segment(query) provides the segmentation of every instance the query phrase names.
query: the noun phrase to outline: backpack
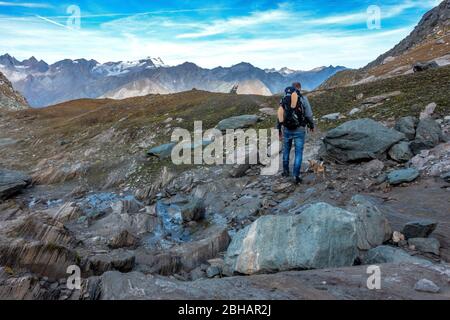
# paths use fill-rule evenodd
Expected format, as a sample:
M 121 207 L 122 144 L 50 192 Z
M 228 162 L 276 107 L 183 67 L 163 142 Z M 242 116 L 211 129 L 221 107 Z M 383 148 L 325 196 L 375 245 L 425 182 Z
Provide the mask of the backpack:
M 304 109 L 302 101 L 302 96 L 300 92 L 293 87 L 288 87 L 285 91 L 285 95 L 281 101 L 281 104 L 284 110 L 284 119 L 283 126 L 290 130 L 294 130 L 300 127 L 305 127 L 306 123 L 304 115 Z M 296 108 L 291 108 L 291 99 L 294 92 L 298 93 L 298 99 Z

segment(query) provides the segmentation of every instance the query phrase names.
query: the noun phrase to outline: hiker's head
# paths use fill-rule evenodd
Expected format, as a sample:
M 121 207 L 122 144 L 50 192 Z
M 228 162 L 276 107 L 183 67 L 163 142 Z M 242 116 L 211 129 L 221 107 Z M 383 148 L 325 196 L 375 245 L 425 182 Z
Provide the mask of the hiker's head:
M 301 86 L 302 87 L 300 82 L 295 82 L 291 85 L 298 90 L 301 90 Z

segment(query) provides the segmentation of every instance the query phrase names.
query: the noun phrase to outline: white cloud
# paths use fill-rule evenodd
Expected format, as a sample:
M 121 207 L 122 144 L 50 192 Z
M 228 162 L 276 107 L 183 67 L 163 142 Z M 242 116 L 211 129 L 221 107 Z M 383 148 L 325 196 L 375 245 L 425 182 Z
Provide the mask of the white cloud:
M 16 7 L 35 8 L 49 8 L 53 7 L 49 4 L 45 3 L 37 3 L 19 2 L 10 2 L 0 1 L 0 6 Z

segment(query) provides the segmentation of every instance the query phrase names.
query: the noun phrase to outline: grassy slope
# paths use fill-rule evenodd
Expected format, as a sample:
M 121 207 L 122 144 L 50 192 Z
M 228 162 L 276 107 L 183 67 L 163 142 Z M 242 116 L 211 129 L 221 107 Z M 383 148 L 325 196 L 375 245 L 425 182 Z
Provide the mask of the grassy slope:
M 426 72 L 391 78 L 361 85 L 349 87 L 344 87 L 318 91 L 310 93 L 310 101 L 314 109 L 317 118 L 330 113 L 340 112 L 346 115 L 351 110 L 362 103 L 355 98 L 360 93 L 364 94 L 364 99 L 370 97 L 395 91 L 402 91 L 401 95 L 394 97 L 387 101 L 382 105 L 337 122 L 325 122 L 320 125 L 324 129 L 355 118 L 369 117 L 378 120 L 383 120 L 396 119 L 402 116 L 413 115 L 418 116 L 427 104 L 434 102 L 438 105 L 436 113 L 441 116 L 445 116 L 450 114 L 450 66 L 449 66 Z

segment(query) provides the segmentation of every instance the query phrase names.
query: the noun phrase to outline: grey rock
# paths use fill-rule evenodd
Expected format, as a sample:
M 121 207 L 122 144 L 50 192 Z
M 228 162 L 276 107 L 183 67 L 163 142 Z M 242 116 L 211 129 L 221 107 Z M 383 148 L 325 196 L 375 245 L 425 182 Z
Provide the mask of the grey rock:
M 348 211 L 356 214 L 357 218 L 357 229 L 358 249 L 363 250 L 368 250 L 383 244 L 392 237 L 392 229 L 386 217 L 367 197 L 360 195 L 355 195 L 351 200 L 347 208 Z
M 95 275 L 100 275 L 107 271 L 111 271 L 130 272 L 134 268 L 135 262 L 135 256 L 132 252 L 121 249 L 112 251 L 106 254 L 100 254 L 89 257 L 86 263 L 85 270 Z
M 161 159 L 170 158 L 173 149 L 176 145 L 176 143 L 167 143 L 169 144 L 164 144 L 150 149 L 147 153 L 148 156 L 155 156 Z
M 341 116 L 341 113 L 331 113 L 333 114 L 329 114 L 322 116 L 323 121 L 324 120 L 328 120 L 332 121 L 339 120 Z
M 401 95 L 401 91 L 396 91 L 392 92 L 375 96 L 365 99 L 362 103 L 362 105 L 366 107 L 371 105 L 375 105 L 383 102 L 388 99 L 396 96 Z
M 216 276 L 220 275 L 222 271 L 219 267 L 215 266 L 211 266 L 207 268 L 206 273 L 208 278 L 214 278 Z
M 123 230 L 123 231 L 116 235 L 111 238 L 108 244 L 109 247 L 113 249 L 126 248 L 133 248 L 137 246 L 139 242 L 139 238 L 134 235 L 127 230 Z
M 365 164 L 364 163 L 363 170 L 368 176 L 373 177 L 378 177 L 382 172 L 385 166 L 383 162 L 377 159 L 375 159 L 371 161 Z
M 251 164 L 244 164 L 238 165 L 239 164 L 231 166 L 228 170 L 228 175 L 232 178 L 240 178 L 244 176 L 245 176 L 247 170 L 249 170 L 251 166 L 249 165 Z
M 401 163 L 409 161 L 414 156 L 410 148 L 409 143 L 410 142 L 403 141 L 395 145 L 390 149 L 389 154 L 390 158 L 396 161 Z
M 433 282 L 427 279 L 422 279 L 418 281 L 414 287 L 414 290 L 421 292 L 434 293 L 438 293 L 440 292 L 440 288 Z
M 406 139 L 404 134 L 392 129 L 390 129 L 371 119 L 358 119 L 360 120 L 349 121 L 334 129 L 329 131 L 324 139 L 324 143 L 320 152 L 320 157 L 343 162 L 349 162 L 369 160 L 379 158 L 392 146 L 402 140 Z
M 219 122 L 216 128 L 222 131 L 229 129 L 233 129 L 231 130 L 246 128 L 254 125 L 261 119 L 256 115 L 242 115 L 240 116 L 230 117 Z
M 410 145 L 411 149 L 414 154 L 419 154 L 422 150 L 426 150 L 431 149 L 438 145 L 442 138 L 442 131 L 440 125 L 435 121 L 430 119 L 426 119 L 420 121 L 417 127 L 415 140 Z
M 419 221 L 414 221 L 407 223 L 404 227 L 402 232 L 405 236 L 407 239 L 414 238 L 425 238 L 429 236 L 437 227 L 438 223 L 434 221 L 430 220 L 417 220 Z
M 434 61 L 429 61 L 431 62 L 418 62 L 413 65 L 413 69 L 415 73 L 420 72 L 427 71 L 427 70 L 439 68 L 439 64 L 438 63 Z
M 197 221 L 202 219 L 205 217 L 205 213 L 206 211 L 204 203 L 201 199 L 195 198 L 185 205 L 181 207 L 181 215 L 184 222 Z
M 419 171 L 413 168 L 408 168 L 406 169 L 402 169 L 393 171 L 389 173 L 387 178 L 389 183 L 389 184 L 394 185 L 399 185 L 399 184 L 411 182 L 417 179 L 420 175 Z
M 315 269 L 344 266 L 351 266 L 357 256 L 357 243 L 356 220 L 355 215 L 345 210 L 333 207 L 325 203 L 317 203 L 304 210 L 301 215 L 269 216 L 262 217 L 235 235 L 225 255 L 226 273 L 251 274 L 298 269 Z
M 447 182 L 450 183 L 450 171 L 441 175 L 441 178 Z
M 411 238 L 407 241 L 410 246 L 414 246 L 416 250 L 427 253 L 432 253 L 436 255 L 440 255 L 440 241 L 434 238 Z
M 418 119 L 412 116 L 407 116 L 409 117 L 403 117 L 398 120 L 395 126 L 395 130 L 396 130 L 405 134 L 405 135 L 409 140 L 413 140 L 415 138 L 416 132 L 416 128 L 418 121 Z
M 412 256 L 402 249 L 394 247 L 388 246 L 380 246 L 369 250 L 363 260 L 363 263 L 367 265 L 387 263 L 411 263 L 432 264 L 427 260 L 423 259 Z
M 271 116 L 276 116 L 277 114 L 277 110 L 273 108 L 267 107 L 266 108 L 262 108 L 258 111 L 266 115 Z
M 13 171 L 4 169 L 0 169 L 0 200 L 4 200 L 10 197 L 19 192 L 26 187 L 31 183 L 31 178 L 25 174 L 21 172 L 17 171 Z

